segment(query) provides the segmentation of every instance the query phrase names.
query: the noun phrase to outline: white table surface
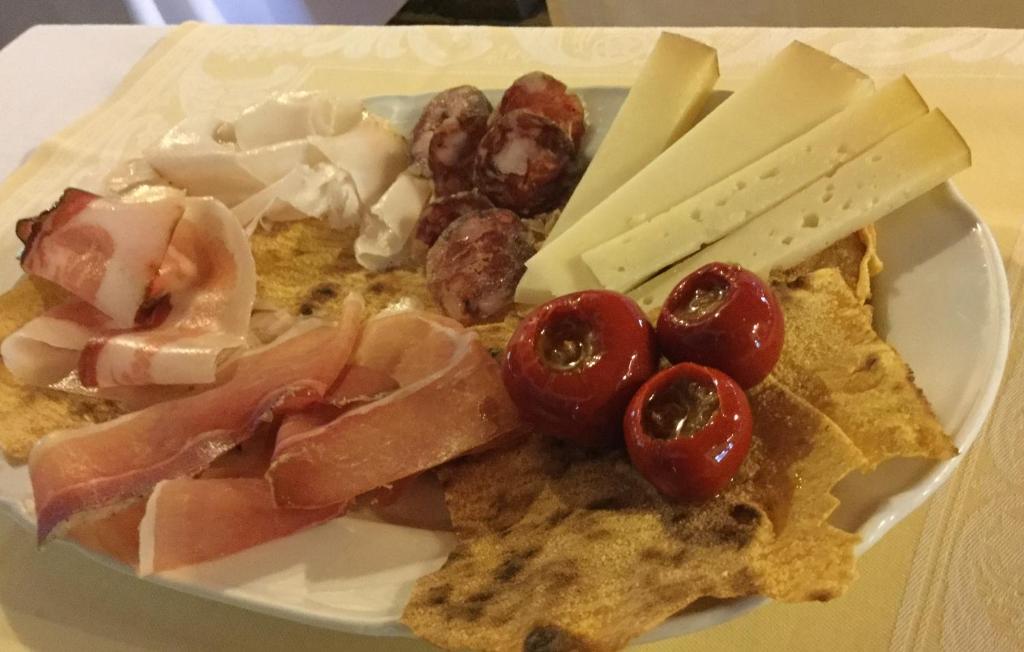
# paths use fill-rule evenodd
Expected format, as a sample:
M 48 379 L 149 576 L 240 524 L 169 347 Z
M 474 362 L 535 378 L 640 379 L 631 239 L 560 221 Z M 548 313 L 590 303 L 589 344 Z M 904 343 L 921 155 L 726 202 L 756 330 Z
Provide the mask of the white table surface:
M 0 50 L 0 77 L 5 89 L 0 95 L 0 121 L 25 127 L 20 129 L 0 129 L 0 180 L 10 174 L 31 152 L 36 145 L 105 100 L 140 57 L 171 28 L 164 27 L 112 26 L 60 26 L 49 25 L 33 27 Z
M 283 621 L 185 595 L 113 572 L 87 560 L 68 545 L 55 544 L 37 552 L 32 537 L 11 519 L 0 517 L 0 650 L 158 650 L 311 649 L 424 651 L 429 646 L 412 640 L 358 638 Z M 942 532 L 950 530 L 945 506 L 968 494 L 971 480 L 959 478 L 933 502 L 933 506 L 914 515 L 860 562 L 861 577 L 848 595 L 829 607 L 832 618 L 819 605 L 769 606 L 748 617 L 689 640 L 689 644 L 718 643 L 702 649 L 776 648 L 781 649 L 941 649 L 917 638 L 931 629 L 921 625 L 935 609 L 922 612 L 923 593 L 941 593 L 942 579 L 930 590 L 935 569 L 946 566 L 951 554 Z M 123 26 L 45 26 L 31 29 L 0 51 L 0 78 L 4 83 L 0 103 L 0 180 L 10 174 L 41 142 L 105 100 L 140 57 L 166 33 L 168 28 Z M 970 131 L 979 156 L 973 176 L 964 175 L 964 189 L 971 191 L 984 214 L 1001 235 L 1007 257 L 1019 225 L 1024 133 L 1020 131 L 1019 108 L 1024 86 L 1017 75 L 994 80 L 963 75 L 951 82 L 922 75 L 926 89 Z M 1017 627 L 1005 628 L 1020 641 L 1020 576 L 1008 561 L 1006 583 L 1016 582 L 1015 599 L 1005 590 L 1001 599 L 1015 602 Z M 978 597 L 968 628 L 983 628 L 988 621 L 974 613 L 998 603 L 999 595 L 989 592 Z M 895 628 L 877 626 L 870 614 L 899 614 Z M 989 101 L 980 109 L 963 95 L 977 93 L 980 87 Z M 970 466 L 985 470 L 989 459 L 984 450 Z M 822 632 L 811 621 L 829 621 L 832 627 Z M 1016 38 L 1010 32 L 990 35 L 995 40 Z M 958 596 L 974 595 L 969 586 L 959 588 Z M 658 645 L 659 650 L 674 649 L 677 641 Z M 929 597 L 929 603 L 943 604 L 941 595 Z M 996 644 L 986 649 L 1023 649 Z M 916 627 L 904 627 L 909 612 Z M 919 546 L 922 528 L 930 533 Z M 1006 398 L 1019 407 L 1017 396 Z

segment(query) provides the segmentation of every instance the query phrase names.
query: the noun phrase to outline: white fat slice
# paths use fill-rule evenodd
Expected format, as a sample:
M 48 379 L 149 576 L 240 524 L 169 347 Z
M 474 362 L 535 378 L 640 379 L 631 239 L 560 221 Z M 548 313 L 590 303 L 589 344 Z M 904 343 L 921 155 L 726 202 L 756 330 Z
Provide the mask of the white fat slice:
M 927 105 L 909 80 L 905 76 L 889 84 L 874 95 L 858 101 L 806 133 L 669 210 L 584 253 L 582 259 L 605 288 L 621 291 L 632 289 L 654 274 L 735 230 L 820 178 L 834 173 L 837 168 L 927 112 Z
M 144 159 L 163 179 L 195 196 L 213 196 L 228 205 L 236 204 L 266 185 L 238 163 L 235 144 L 217 141 L 216 134 L 223 123 L 213 117 L 203 116 L 187 118 L 173 128 L 154 146 L 146 150 L 143 155 Z
M 851 233 L 870 224 L 942 183 L 958 172 L 970 166 L 970 150 L 958 132 L 940 111 L 934 110 L 892 135 L 837 170 L 833 176 L 822 178 L 734 232 L 660 274 L 630 293 L 646 311 L 657 311 L 675 285 L 687 275 L 710 262 L 723 262 L 742 265 L 767 279 L 774 269 L 786 269 L 819 252 Z
M 561 294 L 601 286 L 582 259 L 581 254 L 632 228 L 637 220 L 650 218 L 685 200 L 811 129 L 872 90 L 872 82 L 858 71 L 828 55 L 796 41 L 765 65 L 758 75 L 708 115 L 628 181 L 527 262 L 527 270 L 517 288 L 516 301 L 535 304 Z
M 310 137 L 309 141 L 337 168 L 345 171 L 352 177 L 364 205 L 370 207 L 381 197 L 398 175 L 408 167 L 411 161 L 406 140 L 391 128 L 388 122 L 374 116 L 367 116 L 359 124 L 342 134 L 331 137 Z
M 365 217 L 354 245 L 355 258 L 360 265 L 372 271 L 383 271 L 402 263 L 407 253 L 407 245 L 419 217 L 431 194 L 431 182 L 406 170 L 398 177 Z
M 300 165 L 278 180 L 234 207 L 232 211 L 250 234 L 260 223 L 293 221 L 310 218 L 325 218 L 336 228 L 358 225 L 364 209 L 352 177 L 330 164 L 319 164 L 315 166 Z
M 661 34 L 635 81 L 594 157 L 548 236 L 549 242 L 566 230 L 667 148 L 695 123 L 719 76 L 717 56 L 713 48 L 679 35 L 665 32 Z
M 294 92 L 277 95 L 245 110 L 233 123 L 235 142 L 242 151 L 288 141 L 305 139 L 310 136 L 329 136 L 341 133 L 355 126 L 362 119 L 364 108 L 361 101 L 353 98 L 332 98 L 322 93 L 308 92 Z
M 105 186 L 114 193 L 123 194 L 141 185 L 158 185 L 164 182 L 159 173 L 143 158 L 137 158 L 124 161 L 115 166 L 107 176 L 104 182 Z

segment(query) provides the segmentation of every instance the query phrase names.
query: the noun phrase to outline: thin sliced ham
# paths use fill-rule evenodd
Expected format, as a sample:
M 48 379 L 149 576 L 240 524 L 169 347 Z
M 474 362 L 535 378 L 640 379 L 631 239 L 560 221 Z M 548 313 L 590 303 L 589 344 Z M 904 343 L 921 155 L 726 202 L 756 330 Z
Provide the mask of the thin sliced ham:
M 280 433 L 268 477 L 278 504 L 284 507 L 318 508 L 347 502 L 364 493 L 425 470 L 484 445 L 518 427 L 518 415 L 502 384 L 499 368 L 474 333 L 447 320 L 418 312 L 402 312 L 375 318 L 366 324 L 354 363 L 385 370 L 401 387 L 380 399 L 349 410 L 327 424 L 302 432 Z
M 92 338 L 85 347 L 79 360 L 78 371 L 83 385 L 103 387 L 160 384 L 202 384 L 214 382 L 221 352 L 245 345 L 256 291 L 256 270 L 246 234 L 228 209 L 214 199 L 190 199 L 183 200 L 184 212 L 174 231 L 159 269 L 151 283 L 150 295 L 157 298 L 153 310 L 161 313 L 154 327 L 141 327 L 125 332 L 105 334 Z
M 67 536 L 80 545 L 94 552 L 106 555 L 134 569 L 138 568 L 139 550 L 139 527 L 146 510 L 146 499 L 140 498 L 106 516 L 81 523 L 69 529 Z
M 148 493 L 161 480 L 195 475 L 205 469 L 212 461 L 252 435 L 258 424 L 280 405 L 290 405 L 300 395 L 307 404 L 310 397 L 323 397 L 349 359 L 358 334 L 363 306 L 362 299 L 353 295 L 345 301 L 338 326 L 300 327 L 298 334 L 285 334 L 273 343 L 238 357 L 222 369 L 223 382 L 207 392 L 161 403 L 102 424 L 51 433 L 36 444 L 29 457 L 29 472 L 34 494 L 39 540 L 43 541 L 72 520 L 81 520 Z
M 181 204 L 175 200 L 129 203 L 108 200 L 70 187 L 54 207 L 38 216 L 19 221 L 15 230 L 25 246 L 21 259 L 22 268 L 30 274 L 53 282 L 108 316 L 121 328 L 135 325 L 136 315 L 148 295 L 149 286 L 162 262 L 173 232 L 182 214 Z
M 150 497 L 139 530 L 139 574 L 145 575 L 214 560 L 327 521 L 343 514 L 344 506 L 338 505 L 317 509 L 283 509 L 276 505 L 269 485 L 262 479 L 233 478 L 229 479 L 186 479 L 160 481 Z

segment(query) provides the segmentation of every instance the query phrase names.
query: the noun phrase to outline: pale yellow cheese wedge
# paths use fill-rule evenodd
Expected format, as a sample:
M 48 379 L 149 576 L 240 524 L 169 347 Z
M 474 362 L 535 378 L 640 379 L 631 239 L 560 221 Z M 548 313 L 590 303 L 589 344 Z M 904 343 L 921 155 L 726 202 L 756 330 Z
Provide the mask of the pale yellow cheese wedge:
M 584 253 L 582 258 L 604 288 L 622 291 L 632 289 L 661 270 L 719 239 L 760 215 L 818 179 L 831 174 L 839 167 L 928 111 L 927 105 L 909 80 L 904 76 L 870 96 L 856 102 L 806 133 L 671 209 Z
M 551 242 L 646 165 L 694 125 L 719 76 L 717 54 L 713 48 L 682 36 L 666 32 L 662 33 L 642 68 L 587 170 L 549 233 L 547 241 Z
M 600 286 L 579 255 L 629 229 L 636 221 L 661 213 L 814 127 L 855 100 L 872 92 L 872 82 L 860 72 L 828 55 L 796 41 L 765 65 L 755 78 L 719 106 L 647 166 L 528 261 L 527 270 L 517 289 L 516 300 L 523 303 L 536 303 L 561 294 Z
M 845 236 L 875 221 L 940 184 L 971 164 L 970 149 L 955 128 L 939 110 L 933 110 L 838 169 L 832 177 L 824 177 L 734 232 L 660 274 L 630 293 L 647 312 L 657 310 L 674 287 L 685 276 L 711 261 L 740 264 L 767 279 L 773 269 L 785 269 L 821 251 Z

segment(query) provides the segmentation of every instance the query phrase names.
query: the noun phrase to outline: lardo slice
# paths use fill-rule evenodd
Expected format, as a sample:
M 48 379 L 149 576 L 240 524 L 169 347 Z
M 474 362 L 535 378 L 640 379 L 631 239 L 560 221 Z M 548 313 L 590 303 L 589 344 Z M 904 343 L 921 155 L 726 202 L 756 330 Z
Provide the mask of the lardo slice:
M 694 195 L 719 180 L 754 161 L 815 126 L 855 100 L 870 93 L 874 85 L 861 72 L 803 43 L 795 42 L 784 49 L 749 82 L 637 174 L 530 260 L 517 290 L 516 301 L 535 304 L 560 294 L 600 286 L 581 258 L 580 254 L 629 229 L 637 220 L 653 216 Z
M 676 34 L 663 31 L 643 66 L 593 159 L 548 236 L 549 242 L 566 230 L 690 129 L 696 121 L 719 76 L 716 50 L 706 45 Z
M 739 264 L 765 277 L 774 269 L 785 269 L 826 248 L 843 237 L 875 221 L 945 181 L 958 172 L 970 166 L 971 156 L 968 146 L 942 112 L 936 109 L 900 130 L 841 168 L 831 177 L 825 177 L 734 232 L 660 274 L 630 293 L 646 311 L 657 310 L 679 280 L 705 264 L 716 261 Z
M 806 133 L 669 210 L 584 253 L 581 257 L 603 286 L 620 292 L 632 289 L 661 270 L 719 239 L 760 215 L 818 179 L 831 174 L 839 167 L 928 111 L 928 107 L 908 78 L 902 76 L 873 95 L 858 101 Z

